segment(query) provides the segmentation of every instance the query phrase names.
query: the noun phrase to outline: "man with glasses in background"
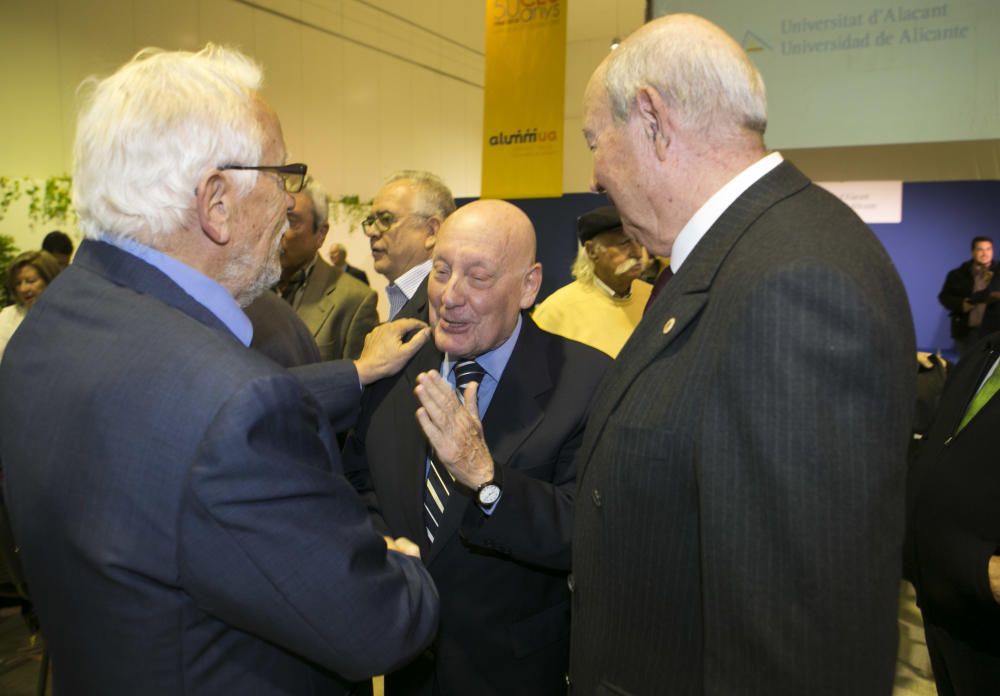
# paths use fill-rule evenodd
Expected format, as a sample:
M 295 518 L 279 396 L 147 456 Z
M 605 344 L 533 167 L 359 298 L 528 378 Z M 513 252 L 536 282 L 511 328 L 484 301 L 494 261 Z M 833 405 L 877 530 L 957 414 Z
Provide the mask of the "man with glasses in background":
M 426 321 L 428 316 L 426 280 L 431 268 L 431 255 L 437 232 L 443 222 L 456 208 L 451 191 L 438 177 L 428 172 L 409 170 L 403 170 L 391 176 L 374 197 L 370 214 L 362 223 L 363 231 L 369 238 L 375 269 L 389 280 L 386 290 L 389 307 L 389 319 L 409 317 Z
M 278 117 L 260 95 L 262 69 L 239 52 L 210 45 L 198 53 L 145 50 L 108 78 L 96 81 L 79 117 L 74 160 L 74 199 L 85 236 L 73 263 L 47 290 L 10 343 L 0 371 L 0 452 L 12 525 L 53 662 L 56 684 L 80 694 L 349 693 L 351 683 L 391 670 L 423 650 L 436 632 L 437 593 L 411 542 L 379 536 L 341 471 L 334 435 L 360 399 L 360 386 L 396 371 L 426 340 L 414 319 L 376 328 L 362 357 L 287 371 L 248 347 L 253 327 L 242 309 L 280 278 L 279 248 L 295 193 L 302 188 L 306 165 L 284 165 L 286 151 Z

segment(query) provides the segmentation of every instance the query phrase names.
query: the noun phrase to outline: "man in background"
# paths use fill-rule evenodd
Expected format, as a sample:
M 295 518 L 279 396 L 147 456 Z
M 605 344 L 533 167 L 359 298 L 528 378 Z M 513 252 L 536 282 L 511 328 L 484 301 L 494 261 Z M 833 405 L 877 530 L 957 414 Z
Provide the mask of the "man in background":
M 398 369 L 427 338 L 410 320 L 379 328 L 362 358 L 302 368 L 294 375 L 249 348 L 252 328 L 241 308 L 278 281 L 280 241 L 307 167 L 287 164 L 279 118 L 260 95 L 262 69 L 241 53 L 209 45 L 198 53 L 145 50 L 109 77 L 96 82 L 78 120 L 74 162 L 74 198 L 85 239 L 70 267 L 48 288 L 13 338 L 0 370 L 0 457 L 4 465 L 6 498 L 27 578 L 52 657 L 56 683 L 77 694 L 347 693 L 351 683 L 391 670 L 424 649 L 436 631 L 437 592 L 412 543 L 380 536 L 341 471 L 331 418 L 353 416 L 361 387 Z
M 541 329 L 590 345 L 615 358 L 640 320 L 653 287 L 639 278 L 643 271 L 646 256 L 641 246 L 624 234 L 619 215 L 613 207 L 603 207 L 587 213 L 578 219 L 578 234 L 581 245 L 572 269 L 575 281 L 557 290 L 537 306 L 532 316 Z
M 42 250 L 46 251 L 52 255 L 64 270 L 69 264 L 73 253 L 74 247 L 71 237 L 61 231 L 55 230 L 48 233 L 44 238 L 42 244 Z
M 358 427 L 345 446 L 345 472 L 367 500 L 385 534 L 412 534 L 441 593 L 441 628 L 432 648 L 413 664 L 387 678 L 387 694 L 565 694 L 569 631 L 567 573 L 569 569 L 576 454 L 594 390 L 611 361 L 594 349 L 539 330 L 524 310 L 532 306 L 541 281 L 542 268 L 535 260 L 535 235 L 528 217 L 516 207 L 500 200 L 471 202 L 449 217 L 438 232 L 428 290 L 434 337 L 396 378 L 384 380 L 366 391 Z
M 713 23 L 691 15 L 667 15 L 644 25 L 607 57 L 592 76 L 585 93 L 584 134 L 593 155 L 593 189 L 606 192 L 621 216 L 626 234 L 654 254 L 671 257 L 672 278 L 657 295 L 598 390 L 580 452 L 573 552 L 574 604 L 570 679 L 574 693 L 740 694 L 745 696 L 890 694 L 894 676 L 906 451 L 914 399 L 914 336 L 905 291 L 889 258 L 870 230 L 850 209 L 763 145 L 767 115 L 763 81 L 741 46 Z
M 937 299 L 949 311 L 951 332 L 957 351 L 961 357 L 982 337 L 1000 330 L 1000 276 L 997 272 L 1000 268 L 1000 262 L 993 261 L 993 242 L 989 237 L 979 236 L 972 239 L 972 258 L 949 272 Z
M 389 306 L 389 319 L 411 317 L 426 321 L 428 317 L 426 282 L 430 269 L 430 260 L 438 229 L 444 221 L 455 209 L 454 199 L 448 187 L 436 176 L 428 172 L 405 170 L 392 175 L 374 197 L 370 214 L 362 223 L 363 230 L 369 238 L 375 270 L 387 278 L 389 284 L 386 289 Z
M 282 275 L 276 289 L 297 313 L 314 337 L 323 361 L 360 357 L 366 335 L 378 324 L 377 295 L 367 285 L 327 263 L 318 253 L 329 230 L 327 194 L 317 182 L 309 178 L 302 192 L 295 194 L 295 205 L 288 215 L 289 228 L 281 240 L 281 255 Z
M 330 256 L 332 265 L 336 268 L 354 277 L 368 286 L 369 282 L 365 271 L 347 263 L 347 249 L 343 244 L 338 242 L 333 244 L 330 249 Z

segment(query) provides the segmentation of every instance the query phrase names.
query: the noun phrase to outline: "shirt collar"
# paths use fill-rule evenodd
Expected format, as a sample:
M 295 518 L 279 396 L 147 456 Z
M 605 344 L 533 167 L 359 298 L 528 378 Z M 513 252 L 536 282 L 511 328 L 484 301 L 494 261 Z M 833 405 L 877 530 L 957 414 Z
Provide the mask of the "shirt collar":
M 249 346 L 253 335 L 252 324 L 228 290 L 212 279 L 180 261 L 162 252 L 133 240 L 104 233 L 100 235 L 99 240 L 114 246 L 153 266 L 162 272 L 196 301 L 207 309 L 222 322 L 244 345 Z
M 705 202 L 686 224 L 677 237 L 672 247 L 670 267 L 675 274 L 705 234 L 719 218 L 746 190 L 783 161 L 781 153 L 773 152 L 746 168 L 727 183 Z
M 430 272 L 433 260 L 429 259 L 424 262 L 412 268 L 400 276 L 390 285 L 396 287 L 402 291 L 408 300 L 412 298 L 423 281 Z

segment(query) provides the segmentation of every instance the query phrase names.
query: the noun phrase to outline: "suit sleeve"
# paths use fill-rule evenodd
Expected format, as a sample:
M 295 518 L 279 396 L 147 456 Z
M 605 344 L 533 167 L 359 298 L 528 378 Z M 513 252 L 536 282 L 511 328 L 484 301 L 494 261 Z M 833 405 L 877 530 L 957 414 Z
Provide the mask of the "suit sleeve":
M 891 316 L 876 307 L 906 306 L 898 294 L 889 303 L 870 304 L 860 283 L 845 271 L 819 261 L 796 261 L 763 274 L 738 302 L 737 321 L 719 335 L 722 353 L 709 384 L 702 424 L 698 477 L 701 529 L 706 693 L 764 694 L 777 683 L 785 686 L 780 693 L 872 693 L 876 684 L 887 693 L 892 683 L 902 528 L 906 445 L 913 401 L 912 334 L 909 316 Z
M 344 474 L 365 505 L 376 529 L 383 535 L 394 536 L 382 515 L 375 492 L 368 461 L 367 451 L 365 443 L 370 423 L 371 405 L 373 391 L 369 388 L 362 400 L 361 414 L 355 427 L 351 429 L 344 444 L 343 455 Z M 372 389 L 379 389 L 378 385 Z
M 318 402 L 336 431 L 340 432 L 349 429 L 356 421 L 362 396 L 362 388 L 356 368 L 351 360 L 341 360 L 321 362 L 289 369 L 290 373 L 298 379 Z
M 357 359 L 361 354 L 364 344 L 364 339 L 378 323 L 377 306 L 377 295 L 372 291 L 368 291 L 351 319 L 346 333 L 343 354 L 346 358 Z
M 390 671 L 421 651 L 433 637 L 437 621 L 437 593 L 420 560 L 387 551 L 346 479 L 330 471 L 332 434 L 320 411 L 297 382 L 281 374 L 256 380 L 230 398 L 206 430 L 187 481 L 180 521 L 179 549 L 180 583 L 203 609 L 239 628 L 273 642 L 355 681 Z

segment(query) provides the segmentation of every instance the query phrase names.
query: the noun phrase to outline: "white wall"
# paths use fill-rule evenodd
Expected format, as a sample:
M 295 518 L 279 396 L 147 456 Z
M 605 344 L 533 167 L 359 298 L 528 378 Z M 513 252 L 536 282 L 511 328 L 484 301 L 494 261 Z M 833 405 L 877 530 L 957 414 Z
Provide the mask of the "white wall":
M 478 196 L 480 185 L 485 0 L 5 0 L 0 3 L 0 46 L 6 62 L 3 82 L 4 108 L 0 110 L 0 176 L 43 178 L 70 172 L 77 105 L 75 89 L 86 76 L 108 74 L 144 46 L 196 50 L 209 41 L 237 46 L 265 65 L 265 96 L 280 115 L 291 161 L 303 161 L 332 194 L 371 197 L 387 175 L 400 168 L 426 169 L 439 174 L 458 196 Z M 589 75 L 608 51 L 611 37 L 627 35 L 642 23 L 644 0 L 569 0 L 564 169 L 564 191 L 584 191 L 589 187 L 590 157 L 580 133 L 582 94 Z M 36 248 L 52 224 L 31 225 L 23 198 L 0 223 L 0 233 L 13 236 L 21 249 Z M 359 229 L 335 223 L 328 241 L 345 243 L 351 263 L 366 269 L 377 290 L 385 281 L 372 271 L 367 241 Z

